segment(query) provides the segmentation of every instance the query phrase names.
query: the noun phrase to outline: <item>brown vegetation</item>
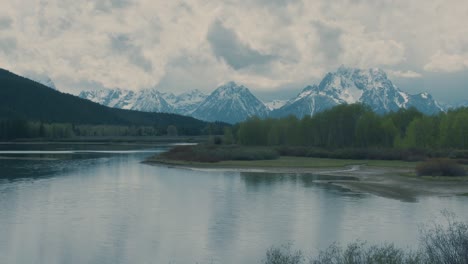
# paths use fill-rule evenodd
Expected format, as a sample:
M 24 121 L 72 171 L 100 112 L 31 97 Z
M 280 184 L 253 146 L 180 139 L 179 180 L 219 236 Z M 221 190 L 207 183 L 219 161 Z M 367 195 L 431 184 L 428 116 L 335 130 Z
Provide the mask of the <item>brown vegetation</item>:
M 416 171 L 418 176 L 465 176 L 467 173 L 461 164 L 460 166 L 456 161 L 448 159 L 431 159 L 423 163 L 422 163 L 416 167 Z

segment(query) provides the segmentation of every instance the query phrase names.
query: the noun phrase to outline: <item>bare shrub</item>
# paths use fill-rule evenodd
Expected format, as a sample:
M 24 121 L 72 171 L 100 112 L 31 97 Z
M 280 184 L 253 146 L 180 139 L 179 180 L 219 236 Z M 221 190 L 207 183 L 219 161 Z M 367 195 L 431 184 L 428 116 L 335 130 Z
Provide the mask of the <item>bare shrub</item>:
M 350 244 L 344 249 L 335 244 L 331 245 L 327 250 L 321 251 L 316 259 L 311 259 L 310 264 L 371 264 L 375 263 L 390 264 L 411 264 L 422 263 L 421 258 L 417 253 L 407 252 L 394 246 L 394 244 L 375 245 L 369 246 L 364 242 L 357 241 Z
M 426 259 L 425 258 L 426 263 L 455 264 L 468 264 L 468 223 L 456 221 L 454 215 L 448 212 L 443 212 L 448 222 L 447 228 L 439 224 L 434 224 L 432 228 L 422 230 L 421 239 L 422 252 Z
M 291 248 L 291 244 L 287 244 L 279 247 L 273 247 L 269 249 L 266 253 L 266 257 L 263 261 L 264 264 L 299 264 L 304 262 L 305 258 L 302 252 L 300 251 L 293 251 Z
M 420 164 L 416 167 L 416 171 L 418 176 L 463 176 L 467 174 L 463 166 L 459 165 L 456 161 L 448 159 L 432 159 Z

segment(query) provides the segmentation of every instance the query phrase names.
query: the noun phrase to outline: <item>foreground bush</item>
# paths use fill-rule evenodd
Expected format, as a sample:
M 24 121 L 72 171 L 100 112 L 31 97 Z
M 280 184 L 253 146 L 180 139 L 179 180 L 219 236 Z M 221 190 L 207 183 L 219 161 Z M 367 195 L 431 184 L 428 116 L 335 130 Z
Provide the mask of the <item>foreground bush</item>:
M 373 245 L 369 245 L 364 242 L 355 242 L 348 245 L 344 248 L 336 244 L 331 245 L 328 249 L 322 251 L 316 256 L 306 259 L 301 251 L 293 251 L 290 246 L 274 247 L 268 250 L 263 261 L 264 264 L 303 264 L 307 263 L 312 264 L 371 264 L 375 263 L 382 264 L 468 264 L 468 223 L 455 221 L 453 215 L 445 213 L 448 223 L 447 227 L 435 223 L 431 228 L 425 229 L 421 231 L 419 250 L 414 252 L 397 248 L 394 244 Z
M 431 159 L 421 164 L 416 167 L 416 172 L 418 176 L 462 176 L 466 175 L 465 169 L 459 164 L 455 161 L 447 159 Z
M 265 263 L 270 264 L 299 264 L 304 262 L 305 258 L 302 252 L 300 251 L 293 251 L 291 248 L 291 244 L 287 244 L 280 247 L 277 247 L 269 249 L 266 254 L 266 259 Z
M 355 242 L 350 244 L 344 249 L 335 244 L 329 247 L 327 250 L 320 252 L 317 258 L 310 261 L 311 264 L 372 264 L 376 263 L 387 264 L 398 264 L 402 263 L 407 264 L 411 264 L 422 263 L 422 257 L 417 253 L 408 253 L 403 250 L 396 247 L 392 244 L 376 245 L 369 246 L 364 242 Z
M 421 241 L 422 251 L 424 255 L 426 263 L 439 263 L 456 264 L 461 263 L 468 264 L 468 223 L 459 222 L 454 219 L 454 215 L 445 212 L 445 215 L 448 221 L 448 227 L 446 228 L 440 225 L 436 225 L 430 229 L 422 231 Z

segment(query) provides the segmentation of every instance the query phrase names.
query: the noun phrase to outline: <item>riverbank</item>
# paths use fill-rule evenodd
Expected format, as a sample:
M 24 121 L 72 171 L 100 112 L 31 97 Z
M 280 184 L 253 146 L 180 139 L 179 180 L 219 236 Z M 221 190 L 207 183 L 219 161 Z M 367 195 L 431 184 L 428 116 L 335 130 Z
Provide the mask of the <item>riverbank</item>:
M 90 136 L 86 137 L 58 138 L 38 138 L 16 139 L 16 140 L 0 142 L 0 145 L 9 144 L 45 144 L 49 143 L 60 144 L 102 144 L 125 143 L 177 143 L 181 142 L 190 143 L 196 143 L 207 142 L 210 136 L 135 136 L 113 137 Z
M 418 197 L 431 195 L 444 196 L 462 195 L 468 193 L 468 177 L 419 177 L 415 175 L 414 170 L 419 163 L 415 162 L 376 160 L 356 160 L 289 157 L 282 156 L 278 159 L 272 160 L 238 161 L 223 161 L 211 163 L 166 160 L 156 156 L 143 162 L 151 165 L 183 168 L 193 170 L 226 170 L 243 172 L 248 171 L 259 171 L 269 173 L 297 173 L 315 175 L 326 175 L 328 180 L 318 180 L 317 182 L 336 185 L 356 192 L 369 193 L 380 196 L 409 202 L 417 200 Z

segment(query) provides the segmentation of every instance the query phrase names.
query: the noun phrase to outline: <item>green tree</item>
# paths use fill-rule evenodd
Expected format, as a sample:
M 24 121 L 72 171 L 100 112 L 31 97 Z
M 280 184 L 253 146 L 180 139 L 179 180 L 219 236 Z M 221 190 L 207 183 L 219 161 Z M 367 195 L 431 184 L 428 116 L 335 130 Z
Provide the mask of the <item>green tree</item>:
M 468 148 L 468 109 L 464 109 L 466 110 L 458 112 L 454 118 L 453 125 L 453 130 L 451 134 L 452 134 L 454 142 L 457 148 L 465 149 Z
M 234 143 L 234 138 L 232 130 L 230 127 L 225 127 L 224 130 L 224 143 L 228 145 L 230 145 Z
M 380 118 L 373 112 L 369 111 L 361 115 L 357 121 L 356 125 L 355 138 L 355 145 L 359 147 L 372 147 L 376 146 L 381 145 L 382 139 L 383 130 L 381 126 Z
M 433 117 L 423 116 L 424 117 L 414 119 L 408 126 L 406 133 L 406 136 L 403 141 L 405 147 L 428 148 L 432 148 L 436 147 L 437 143 L 438 127 Z
M 177 126 L 171 125 L 169 125 L 167 129 L 167 135 L 170 136 L 178 136 L 178 131 L 176 127 Z

